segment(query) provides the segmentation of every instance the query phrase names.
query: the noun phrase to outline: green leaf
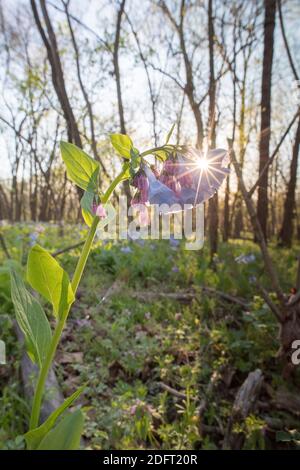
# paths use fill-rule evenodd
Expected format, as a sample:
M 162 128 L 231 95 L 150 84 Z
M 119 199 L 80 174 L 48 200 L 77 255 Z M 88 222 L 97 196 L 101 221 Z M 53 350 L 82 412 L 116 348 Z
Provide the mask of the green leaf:
M 92 213 L 92 208 L 94 200 L 95 195 L 94 194 L 87 191 L 85 191 L 83 196 L 81 199 L 80 204 L 82 208 L 83 209 L 87 212 Z
M 111 142 L 113 146 L 122 157 L 129 159 L 131 156 L 131 150 L 133 147 L 133 143 L 131 139 L 128 135 L 122 134 L 111 134 L 110 136 Z
M 38 446 L 36 450 L 76 450 L 79 448 L 81 435 L 83 430 L 84 419 L 81 410 L 76 410 L 75 412 L 67 414 L 58 424 L 57 426 L 47 433 Z
M 90 227 L 92 224 L 94 218 L 94 214 L 92 212 L 92 206 L 94 201 L 95 195 L 92 193 L 86 191 L 81 199 L 80 203 L 82 210 L 82 215 L 86 224 Z
M 44 423 L 37 428 L 27 432 L 24 436 L 27 444 L 28 450 L 33 450 L 37 448 L 41 442 L 44 437 L 46 436 L 56 423 L 59 417 L 64 413 L 66 409 L 70 407 L 73 403 L 80 395 L 84 389 L 86 385 L 83 385 L 68 398 L 53 412 L 51 414 Z
M 18 324 L 24 335 L 28 353 L 32 360 L 38 364 L 41 369 L 50 346 L 50 344 L 52 335 L 49 323 L 45 314 L 40 304 L 26 289 L 22 278 L 13 271 L 11 271 L 11 296 L 14 306 Z
M 165 144 L 169 144 L 168 143 L 173 133 L 176 123 L 174 123 L 171 128 L 167 135 L 166 139 Z
M 68 275 L 54 258 L 44 249 L 40 245 L 35 245 L 29 252 L 27 267 L 27 279 L 31 286 L 49 301 L 53 306 L 55 316 L 60 318 L 62 315 L 75 300 L 74 296 Z
M 60 146 L 62 157 L 67 168 L 67 174 L 70 179 L 78 186 L 84 190 L 91 192 L 97 192 L 98 185 L 99 163 L 92 158 L 88 155 L 82 150 L 76 146 L 70 143 L 61 141 Z
M 82 215 L 84 220 L 88 227 L 90 227 L 92 225 L 94 217 L 91 213 L 82 208 Z

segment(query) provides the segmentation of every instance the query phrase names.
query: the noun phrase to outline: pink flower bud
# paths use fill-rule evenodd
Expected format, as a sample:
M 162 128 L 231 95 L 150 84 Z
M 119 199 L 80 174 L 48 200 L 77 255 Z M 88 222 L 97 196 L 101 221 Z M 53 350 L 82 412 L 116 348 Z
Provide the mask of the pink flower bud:
M 93 206 L 93 213 L 97 216 L 101 218 L 105 218 L 107 215 L 105 209 L 102 204 L 96 205 L 95 203 Z

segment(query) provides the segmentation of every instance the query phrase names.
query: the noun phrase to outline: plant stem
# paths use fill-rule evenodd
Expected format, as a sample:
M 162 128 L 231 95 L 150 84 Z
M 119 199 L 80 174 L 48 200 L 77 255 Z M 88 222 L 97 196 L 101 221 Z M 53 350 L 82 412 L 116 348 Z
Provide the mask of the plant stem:
M 96 216 L 95 218 L 94 216 L 93 222 L 91 226 L 86 240 L 76 267 L 71 284 L 74 295 L 75 295 L 82 276 L 83 271 L 85 267 L 87 259 L 89 255 L 92 243 L 95 235 L 96 229 L 100 219 Z
M 51 364 L 55 355 L 56 351 L 70 308 L 69 306 L 57 323 L 45 361 L 40 371 L 35 392 L 32 408 L 32 411 L 30 421 L 30 430 L 36 428 L 39 423 L 39 419 L 42 400 L 45 384 Z M 72 282 L 71 283 L 72 289 L 75 295 L 84 270 L 91 247 L 99 221 L 99 217 L 94 217 L 93 222 L 91 226 L 76 267 Z
M 57 346 L 58 345 L 65 322 L 61 318 L 57 324 L 52 339 L 47 356 L 46 355 L 45 361 L 40 371 L 35 392 L 33 402 L 29 429 L 31 430 L 37 427 L 39 423 L 40 410 L 41 406 L 43 393 L 46 380 L 48 375 L 49 369 L 55 354 Z
M 41 405 L 46 381 L 50 367 L 55 355 L 58 344 L 60 340 L 63 329 L 69 313 L 71 305 L 69 306 L 58 321 L 50 345 L 44 364 L 40 370 L 34 396 L 30 421 L 30 430 L 31 430 L 37 427 L 39 423 Z M 99 217 L 95 216 L 90 228 L 75 270 L 71 284 L 74 295 L 75 295 L 83 273 L 91 248 L 99 221 Z M 124 179 L 128 166 L 124 166 L 123 170 L 115 180 L 111 184 L 101 199 L 102 203 L 105 204 L 116 187 L 118 183 Z

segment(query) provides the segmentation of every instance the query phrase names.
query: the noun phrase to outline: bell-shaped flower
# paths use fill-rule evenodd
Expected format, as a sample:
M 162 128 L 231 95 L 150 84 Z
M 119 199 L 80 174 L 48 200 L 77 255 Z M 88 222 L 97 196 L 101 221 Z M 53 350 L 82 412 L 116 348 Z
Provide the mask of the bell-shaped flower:
M 163 170 L 158 178 L 148 166 L 144 165 L 143 170 L 149 181 L 148 196 L 148 200 L 150 204 L 166 204 L 170 206 L 175 204 L 183 209 L 185 205 L 195 206 L 211 198 L 219 188 L 229 172 L 228 166 L 229 160 L 227 151 L 223 149 L 219 149 L 209 150 L 206 155 L 194 148 L 188 147 L 184 154 L 178 154 L 174 157 L 171 157 L 164 162 Z M 172 207 L 169 211 L 173 212 Z
M 148 202 L 148 198 L 149 182 L 147 177 L 143 170 L 139 170 L 139 172 L 134 176 L 132 184 L 136 189 L 137 187 L 137 192 L 134 197 L 131 203 L 131 205 L 140 204 L 144 204 Z
M 94 203 L 93 206 L 92 210 L 94 214 L 100 218 L 105 218 L 107 215 L 105 209 L 102 204 L 96 205 L 98 204 Z

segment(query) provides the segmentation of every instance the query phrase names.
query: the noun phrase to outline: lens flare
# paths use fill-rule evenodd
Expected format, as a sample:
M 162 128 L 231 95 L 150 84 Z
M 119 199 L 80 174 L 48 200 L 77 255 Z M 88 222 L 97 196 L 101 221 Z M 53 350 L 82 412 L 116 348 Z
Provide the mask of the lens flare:
M 202 170 L 207 170 L 209 166 L 208 160 L 205 158 L 202 158 L 198 159 L 197 163 L 197 167 L 201 169 Z

